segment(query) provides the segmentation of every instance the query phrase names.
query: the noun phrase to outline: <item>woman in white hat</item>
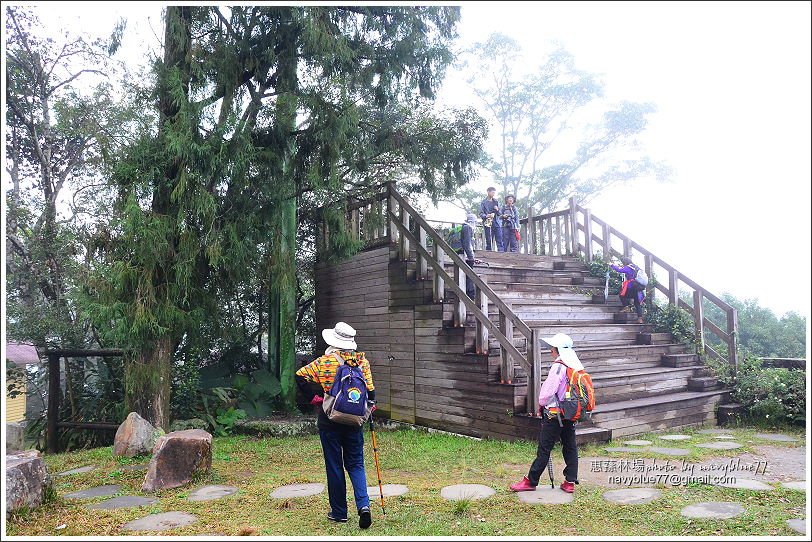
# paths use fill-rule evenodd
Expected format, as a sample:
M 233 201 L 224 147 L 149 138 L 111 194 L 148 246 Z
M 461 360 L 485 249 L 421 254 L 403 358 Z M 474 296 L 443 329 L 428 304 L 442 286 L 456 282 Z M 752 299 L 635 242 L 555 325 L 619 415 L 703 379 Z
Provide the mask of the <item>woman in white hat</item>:
M 331 421 L 320 407 L 317 423 L 324 454 L 328 486 L 328 493 L 331 510 L 326 517 L 331 521 L 345 524 L 348 520 L 345 469 L 349 475 L 353 488 L 355 502 L 359 515 L 359 527 L 366 530 L 372 523 L 364 462 L 363 427 L 346 425 Z M 306 397 L 312 395 L 311 404 L 320 406 L 324 396 L 332 387 L 338 367 L 343 363 L 361 369 L 366 383 L 368 400 L 374 403 L 375 394 L 370 365 L 363 352 L 358 352 L 355 340 L 356 330 L 344 322 L 338 322 L 333 329 L 324 329 L 321 334 L 328 346 L 325 354 L 296 372 L 296 384 Z
M 558 400 L 564 398 L 567 384 L 566 376 L 568 367 L 576 371 L 584 369 L 573 348 L 572 338 L 564 334 L 559 333 L 549 338 L 542 338 L 550 347 L 553 363 L 539 393 L 539 406 L 541 413 L 542 424 L 538 441 L 537 457 L 533 462 L 528 474 L 522 480 L 510 486 L 511 491 L 534 491 L 546 467 L 553 447 L 560 439 L 563 449 L 563 454 L 566 466 L 563 472 L 565 480 L 560 487 L 564 492 L 573 493 L 575 484 L 578 484 L 578 455 L 574 421 L 558 419 Z

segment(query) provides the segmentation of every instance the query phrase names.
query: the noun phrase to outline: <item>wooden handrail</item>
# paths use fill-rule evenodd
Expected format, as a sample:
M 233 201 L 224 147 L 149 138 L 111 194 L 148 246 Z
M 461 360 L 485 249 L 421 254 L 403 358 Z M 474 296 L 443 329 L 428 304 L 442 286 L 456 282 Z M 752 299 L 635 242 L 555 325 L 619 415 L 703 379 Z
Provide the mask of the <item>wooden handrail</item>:
M 667 272 L 668 278 L 667 283 L 659 281 L 649 287 L 649 292 L 660 291 L 668 298 L 669 303 L 687 311 L 694 319 L 699 347 L 722 360 L 722 356 L 706 343 L 704 330 L 706 328 L 724 342 L 728 348 L 727 360 L 736 371 L 738 365 L 737 340 L 738 331 L 737 310 L 727 303 L 687 277 L 674 267 L 638 243 L 611 226 L 607 222 L 592 214 L 589 210 L 579 206 L 571 198 L 569 213 L 578 232 L 584 231 L 585 245 L 578 243 L 578 235 L 574 236 L 574 252 L 582 252 L 589 263 L 593 257 L 593 243 L 597 243 L 603 250 L 603 257 L 607 260 L 613 256 L 630 256 L 633 249 L 644 255 L 646 270 L 651 275 L 653 264 L 657 264 Z M 725 313 L 727 331 L 723 330 L 705 317 L 702 304 L 705 298 Z M 680 281 L 694 290 L 693 306 L 680 299 L 678 289 Z M 623 242 L 623 254 L 612 247 L 611 239 L 612 234 Z M 583 222 L 579 220 L 579 213 L 583 215 Z M 593 223 L 600 227 L 592 228 Z
M 567 216 L 569 215 L 569 208 L 564 210 L 540 215 L 537 215 L 530 217 L 521 218 L 519 221 L 520 224 L 526 224 L 530 219 L 535 221 L 558 217 Z

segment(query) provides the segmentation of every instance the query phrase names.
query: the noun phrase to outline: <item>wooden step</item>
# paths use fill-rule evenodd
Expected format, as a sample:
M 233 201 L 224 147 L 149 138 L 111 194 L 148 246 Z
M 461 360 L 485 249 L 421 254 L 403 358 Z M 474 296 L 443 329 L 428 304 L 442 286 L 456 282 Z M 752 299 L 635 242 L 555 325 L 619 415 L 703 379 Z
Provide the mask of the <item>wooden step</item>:
M 700 362 L 697 354 L 684 353 L 682 354 L 664 354 L 662 360 L 662 365 L 665 367 L 672 367 L 672 368 L 696 365 Z
M 721 385 L 715 377 L 701 376 L 700 377 L 696 377 L 688 379 L 688 391 L 708 391 L 721 389 Z

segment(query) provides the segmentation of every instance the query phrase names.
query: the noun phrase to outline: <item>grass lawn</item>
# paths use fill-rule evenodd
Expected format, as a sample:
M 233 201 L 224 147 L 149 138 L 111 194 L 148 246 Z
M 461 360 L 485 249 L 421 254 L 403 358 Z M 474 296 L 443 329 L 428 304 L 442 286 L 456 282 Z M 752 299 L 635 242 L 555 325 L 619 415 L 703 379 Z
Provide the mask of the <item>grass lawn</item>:
M 132 459 L 114 458 L 110 447 L 45 456 L 48 472 L 55 473 L 92 463 L 98 468 L 93 472 L 55 478 L 56 499 L 31 512 L 13 516 L 7 523 L 7 535 L 45 536 L 66 535 L 122 535 L 121 525 L 148 514 L 176 510 L 195 514 L 200 520 L 192 525 L 161 533 L 175 535 L 195 534 L 316 536 L 331 535 L 417 535 L 446 536 L 467 535 L 490 536 L 620 535 L 624 536 L 681 535 L 797 535 L 784 523 L 788 519 L 805 517 L 805 493 L 779 488 L 772 491 L 738 490 L 694 484 L 686 487 L 662 488 L 663 497 L 645 505 L 615 505 L 601 498 L 607 488 L 586 484 L 576 486 L 575 500 L 566 508 L 570 521 L 560 524 L 561 514 L 550 505 L 525 505 L 507 487 L 524 474 L 516 466 L 529 466 L 536 452 L 533 442 L 480 441 L 417 430 L 403 429 L 378 432 L 383 483 L 408 485 L 407 495 L 386 499 L 386 516 L 382 516 L 379 501 L 373 501 L 373 525 L 368 531 L 359 530 L 349 489 L 351 517 L 349 524 L 337 525 L 327 520 L 328 500 L 326 492 L 302 499 L 278 500 L 268 496 L 275 488 L 287 484 L 326 481 L 318 436 L 264 439 L 241 436 L 214 439 L 213 470 L 195 480 L 191 486 L 157 493 L 157 505 L 112 511 L 84 509 L 85 505 L 105 499 L 72 500 L 61 498 L 65 493 L 104 484 L 121 484 L 121 494 L 139 495 L 144 472 L 120 470 L 123 465 L 146 462 L 148 458 Z M 806 435 L 795 431 L 800 443 L 769 442 L 753 436 L 764 430 L 743 428 L 730 430 L 745 447 L 730 451 L 695 448 L 687 462 L 734 456 L 760 445 L 803 446 Z M 693 520 L 680 516 L 680 510 L 687 505 L 707 501 L 734 501 L 744 506 L 747 512 L 730 520 Z M 487 500 L 446 502 L 439 495 L 443 486 L 462 483 L 478 483 L 492 486 L 497 493 Z M 190 502 L 185 499 L 193 489 L 208 484 L 229 484 L 241 489 L 236 495 L 208 502 Z M 606 445 L 582 446 L 580 457 L 660 457 L 651 453 L 610 455 L 602 450 Z M 368 485 L 377 485 L 370 438 L 366 433 Z M 694 448 L 690 443 L 658 440 L 656 435 L 642 435 L 629 438 L 653 440 L 655 446 Z M 562 480 L 563 459 L 558 448 L 554 456 L 557 484 Z M 716 441 L 713 435 L 700 435 L 688 429 L 679 432 L 694 435 L 691 443 Z M 609 445 L 622 446 L 623 439 Z

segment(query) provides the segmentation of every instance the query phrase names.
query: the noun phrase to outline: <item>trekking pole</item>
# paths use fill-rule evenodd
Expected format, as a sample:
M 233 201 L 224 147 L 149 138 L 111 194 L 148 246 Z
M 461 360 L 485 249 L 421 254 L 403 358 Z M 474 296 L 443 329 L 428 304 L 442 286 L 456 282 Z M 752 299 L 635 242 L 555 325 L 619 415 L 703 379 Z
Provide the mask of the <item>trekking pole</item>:
M 610 273 L 607 269 L 606 274 L 606 278 L 604 292 L 604 296 L 605 300 L 608 300 L 609 284 L 609 277 Z
M 551 487 L 551 489 L 554 489 L 553 472 L 552 459 L 552 455 L 548 460 L 548 471 L 550 479 Z
M 374 426 L 373 416 L 370 413 L 369 423 L 370 421 L 370 429 L 372 438 L 373 450 L 377 474 L 382 511 L 385 516 L 384 497 L 382 486 L 381 473 L 379 463 L 378 450 L 376 436 Z

